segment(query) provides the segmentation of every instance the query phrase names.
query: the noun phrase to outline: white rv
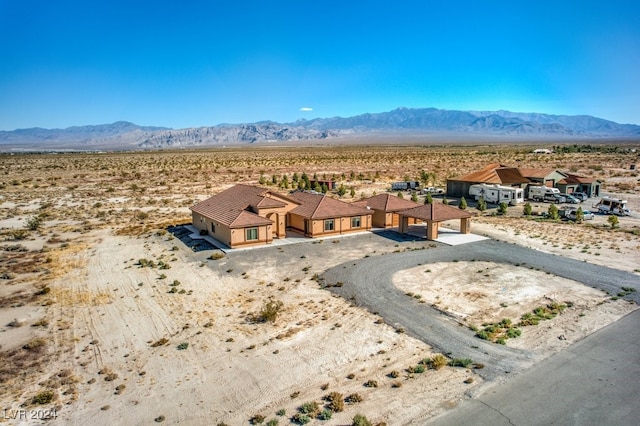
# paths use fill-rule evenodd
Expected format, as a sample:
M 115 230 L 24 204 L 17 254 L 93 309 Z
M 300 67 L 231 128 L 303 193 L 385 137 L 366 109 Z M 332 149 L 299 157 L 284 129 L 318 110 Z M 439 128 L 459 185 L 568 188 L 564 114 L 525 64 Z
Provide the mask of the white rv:
M 469 191 L 469 195 L 474 197 L 476 201 L 481 197 L 488 203 L 498 204 L 502 202 L 505 202 L 510 205 L 515 205 L 524 201 L 523 189 L 514 187 L 485 184 L 475 184 L 470 186 Z
M 553 188 L 545 186 L 539 185 L 528 185 L 528 199 L 535 201 L 544 201 L 546 196 L 554 194 L 560 194 L 560 190 L 557 188 Z
M 593 206 L 593 207 L 597 208 L 599 213 L 604 214 L 612 214 L 622 216 L 629 216 L 630 212 L 626 205 L 627 201 L 625 200 L 607 197 L 603 197 L 598 203 Z

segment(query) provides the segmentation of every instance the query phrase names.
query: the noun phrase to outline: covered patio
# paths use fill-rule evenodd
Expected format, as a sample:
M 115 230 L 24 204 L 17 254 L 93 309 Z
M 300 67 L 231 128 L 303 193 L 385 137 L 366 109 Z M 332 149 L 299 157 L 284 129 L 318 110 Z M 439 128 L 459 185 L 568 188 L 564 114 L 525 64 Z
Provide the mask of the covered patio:
M 399 216 L 399 232 L 406 235 L 409 231 L 409 219 L 418 219 L 426 222 L 426 236 L 427 240 L 438 240 L 439 223 L 456 219 L 460 219 L 460 234 L 470 234 L 471 219 L 472 215 L 469 213 L 456 207 L 452 207 L 444 204 L 437 203 L 431 203 L 404 210 L 398 212 Z

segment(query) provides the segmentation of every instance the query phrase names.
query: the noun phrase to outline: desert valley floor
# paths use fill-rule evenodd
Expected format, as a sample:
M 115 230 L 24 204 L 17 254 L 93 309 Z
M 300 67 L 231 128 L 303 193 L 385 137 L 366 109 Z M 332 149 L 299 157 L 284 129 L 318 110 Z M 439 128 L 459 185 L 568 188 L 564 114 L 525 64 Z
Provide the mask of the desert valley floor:
M 508 379 L 490 361 L 467 359 L 464 351 L 432 347 L 403 327 L 360 303 L 358 294 L 322 278 L 328 270 L 356 271 L 360 263 L 408 254 L 425 260 L 393 274 L 390 284 L 412 304 L 430 306 L 470 336 L 507 319 L 515 326 L 526 318 L 530 321 L 499 344 L 476 338 L 478 344 L 530 355 L 517 365 L 523 370 L 637 309 L 635 287 L 613 294 L 531 267 L 526 261 L 502 263 L 473 259 L 429 262 L 430 256 L 447 247 L 419 238 L 389 238 L 388 233 L 368 233 L 227 252 L 186 244 L 173 231 L 191 220 L 189 206 L 236 183 L 259 184 L 286 192 L 283 176 L 291 183 L 294 173 L 332 177 L 352 190 L 343 197 L 346 202 L 388 190 L 392 181 L 425 178 L 425 184 L 443 187 L 447 178 L 465 174 L 491 163 L 561 169 L 601 179 L 604 193 L 626 198 L 633 213 L 612 229 L 604 215 L 581 224 L 523 216 L 522 205 L 510 207 L 506 215 L 496 215 L 495 205 L 481 213 L 470 201 L 468 210 L 474 213 L 471 232 L 505 243 L 640 275 L 640 190 L 638 172 L 629 168 L 638 162 L 637 146 L 608 144 L 581 150 L 536 156 L 529 145 L 373 145 L 266 147 L 120 153 L 0 154 L 0 410 L 0 424 L 32 424 L 41 421 L 15 415 L 20 412 L 49 418 L 46 424 L 305 424 L 350 424 L 357 413 L 365 416 L 374 424 L 421 424 Z M 275 321 L 260 321 L 268 302 L 279 307 Z M 548 319 L 532 320 L 532 313 L 542 307 Z M 534 214 L 546 211 L 549 204 L 533 203 Z

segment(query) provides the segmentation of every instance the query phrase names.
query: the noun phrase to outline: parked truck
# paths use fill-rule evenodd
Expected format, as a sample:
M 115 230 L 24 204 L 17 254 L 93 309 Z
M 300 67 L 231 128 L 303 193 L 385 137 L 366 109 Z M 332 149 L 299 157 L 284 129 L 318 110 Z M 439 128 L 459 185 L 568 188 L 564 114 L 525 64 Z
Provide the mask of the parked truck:
M 486 184 L 475 184 L 470 186 L 469 191 L 469 195 L 474 197 L 476 201 L 481 197 L 488 203 L 498 204 L 502 202 L 505 202 L 510 205 L 515 205 L 524 201 L 523 189 L 514 187 Z
M 530 185 L 528 188 L 528 199 L 535 201 L 549 201 L 553 202 L 558 198 L 551 194 L 556 194 L 560 195 L 560 190 L 556 188 L 549 187 L 540 185 Z M 545 196 L 548 198 L 545 200 Z
M 610 215 L 612 214 L 620 216 L 628 216 L 630 212 L 626 205 L 628 201 L 620 199 L 608 197 L 604 197 L 596 204 L 592 206 L 597 209 L 599 213 L 604 214 Z

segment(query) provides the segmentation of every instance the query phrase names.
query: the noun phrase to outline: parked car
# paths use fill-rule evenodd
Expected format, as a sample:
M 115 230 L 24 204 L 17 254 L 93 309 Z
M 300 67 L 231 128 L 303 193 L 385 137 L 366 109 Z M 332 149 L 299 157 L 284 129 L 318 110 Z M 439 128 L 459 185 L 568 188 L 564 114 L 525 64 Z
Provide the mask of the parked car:
M 543 200 L 546 201 L 558 204 L 566 202 L 566 198 L 562 195 L 558 193 L 549 193 L 544 195 Z
M 573 204 L 578 204 L 582 201 L 576 197 L 571 194 L 561 194 L 566 200 L 566 202 Z
M 581 201 L 585 201 L 589 198 L 587 194 L 583 192 L 574 192 L 570 194 Z
M 577 213 L 577 209 L 576 208 L 572 208 L 565 211 L 565 217 L 570 220 L 576 220 Z M 593 213 L 588 210 L 583 210 L 583 219 L 586 220 L 593 220 L 595 216 L 594 213 Z

